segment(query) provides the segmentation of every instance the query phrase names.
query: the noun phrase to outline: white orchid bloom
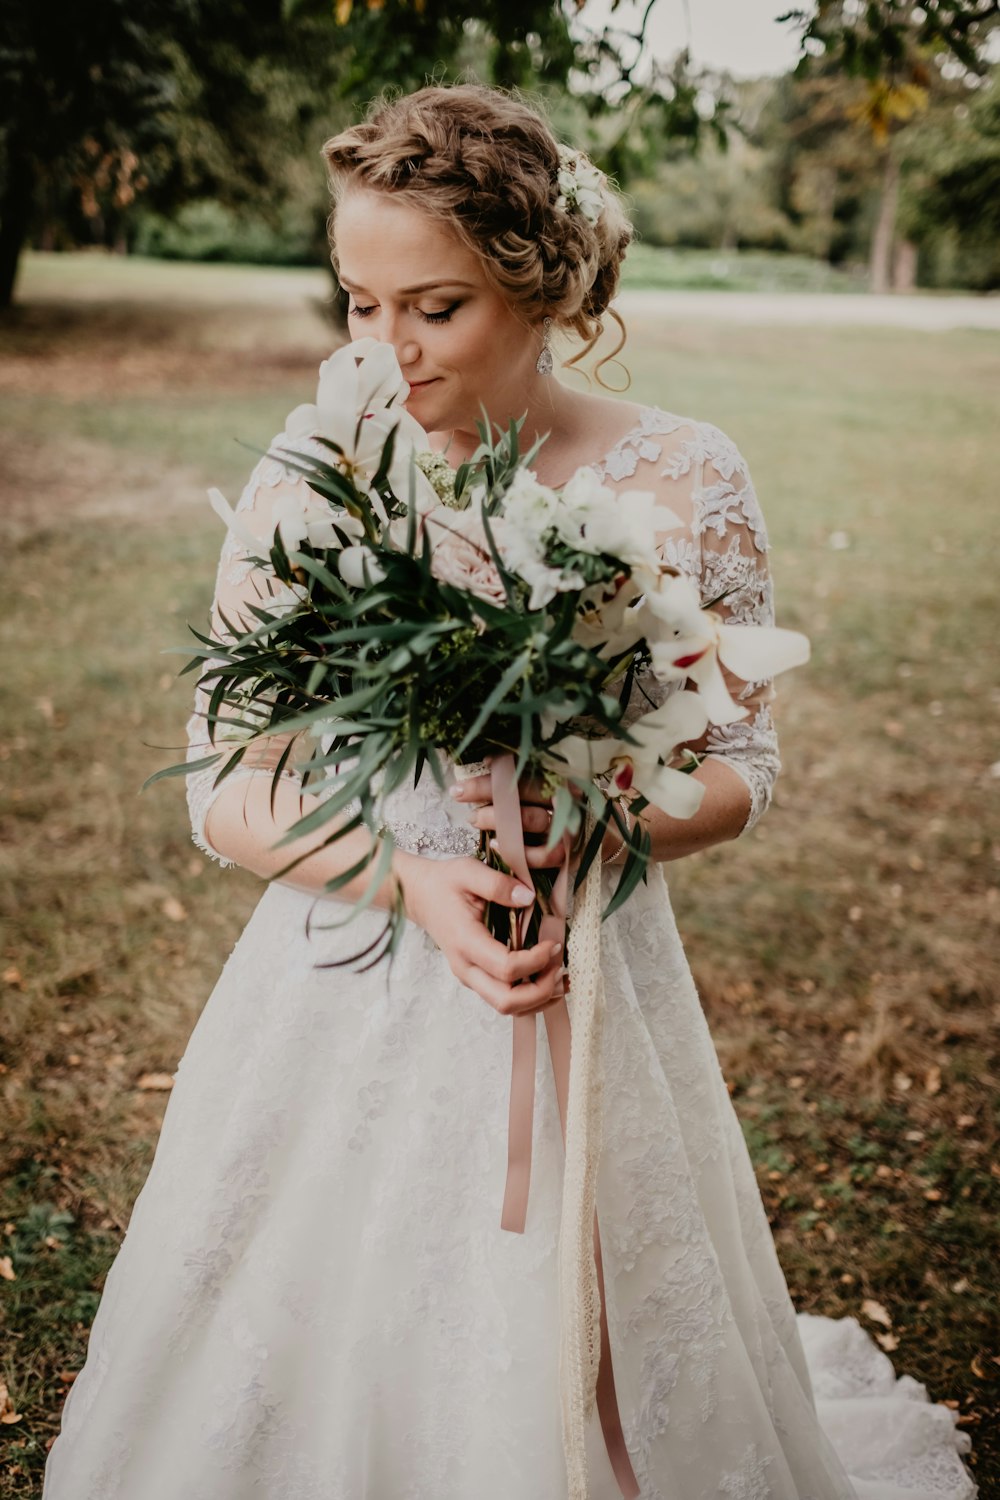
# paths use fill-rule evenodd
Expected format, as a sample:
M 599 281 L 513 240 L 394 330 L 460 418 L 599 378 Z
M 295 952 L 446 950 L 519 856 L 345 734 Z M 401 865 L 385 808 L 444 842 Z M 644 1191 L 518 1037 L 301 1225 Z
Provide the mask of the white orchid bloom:
M 584 607 L 578 614 L 573 630 L 573 638 L 589 649 L 598 650 L 600 655 L 610 658 L 636 644 L 642 637 L 642 627 L 634 606 L 640 595 L 640 588 L 634 579 L 620 574 L 615 580 L 593 585 L 580 598 Z
M 648 589 L 637 611 L 650 649 L 654 674 L 662 681 L 693 680 L 713 725 L 724 725 L 746 717 L 749 710 L 738 705 L 727 689 L 720 662 L 744 681 L 762 681 L 809 660 L 810 646 L 805 634 L 776 627 L 726 624 L 715 611 L 702 609 L 696 585 L 688 576 L 664 575 L 655 589 Z
M 367 411 L 379 406 L 400 405 L 409 397 L 410 387 L 402 373 L 393 345 L 370 337 L 354 340 L 348 347 L 355 360 L 358 372 L 359 405 Z
M 289 414 L 284 431 L 292 440 L 319 435 L 341 448 L 346 465 L 371 478 L 381 461 L 383 449 L 390 432 L 396 432 L 392 478 L 406 482 L 411 451 L 427 449 L 429 440 L 422 426 L 402 407 L 410 389 L 400 370 L 393 346 L 368 337 L 343 346 L 320 365 L 316 402 L 298 406 Z
M 409 394 L 409 386 L 402 374 L 393 345 L 371 338 L 365 338 L 348 343 L 337 350 L 320 365 L 316 405 L 322 423 L 337 424 L 347 412 L 354 418 L 390 408 L 393 404 L 403 405 Z
M 326 499 L 304 485 L 297 485 L 295 489 L 276 496 L 271 503 L 270 530 L 277 529 L 286 551 L 296 550 L 306 543 L 313 548 L 340 548 L 343 542 L 337 531 L 356 537 L 363 535 L 363 527 L 360 521 L 342 510 L 334 510 Z
M 584 783 L 610 771 L 613 788 L 621 794 L 635 789 L 651 804 L 672 816 L 688 818 L 698 810 L 706 789 L 703 783 L 694 780 L 691 775 L 660 763 L 671 759 L 678 746 L 701 736 L 710 721 L 698 693 L 682 691 L 673 694 L 663 705 L 628 726 L 635 745 L 616 738 L 587 739 L 576 735 L 560 740 L 545 753 L 549 764 L 556 773 Z
M 267 515 L 265 535 L 259 535 L 244 523 L 217 488 L 211 487 L 208 492 L 212 507 L 247 552 L 253 556 L 262 556 L 270 551 L 274 532 L 278 531 L 286 551 L 296 550 L 305 542 L 316 548 L 335 548 L 341 545 L 337 530 L 357 538 L 364 534 L 361 522 L 344 511 L 334 511 L 324 498 L 302 486 L 294 492 L 277 495 L 272 499 Z
M 265 542 L 248 527 L 244 525 L 221 491 L 214 486 L 207 491 L 212 508 L 223 521 L 229 531 L 250 555 L 259 556 L 269 549 L 269 544 Z

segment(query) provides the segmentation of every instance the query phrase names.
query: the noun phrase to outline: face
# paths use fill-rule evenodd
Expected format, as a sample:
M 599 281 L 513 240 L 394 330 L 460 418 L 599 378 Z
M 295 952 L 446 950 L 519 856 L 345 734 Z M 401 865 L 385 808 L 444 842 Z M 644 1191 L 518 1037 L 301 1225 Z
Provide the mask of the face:
M 393 344 L 403 375 L 412 387 L 406 408 L 427 432 L 474 432 L 484 404 L 494 422 L 504 423 L 524 412 L 537 377 L 534 367 L 541 344 L 540 330 L 527 326 L 486 279 L 480 259 L 445 226 L 414 206 L 388 194 L 356 189 L 346 193 L 336 212 L 335 237 L 341 283 L 350 295 L 349 324 L 352 338 L 370 336 Z

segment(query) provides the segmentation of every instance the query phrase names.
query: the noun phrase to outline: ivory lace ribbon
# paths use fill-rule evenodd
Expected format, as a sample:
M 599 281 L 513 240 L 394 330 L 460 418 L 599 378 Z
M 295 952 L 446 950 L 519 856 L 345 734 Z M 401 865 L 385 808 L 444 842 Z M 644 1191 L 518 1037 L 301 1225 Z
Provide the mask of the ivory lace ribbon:
M 595 1189 L 602 1137 L 600 1048 L 604 1008 L 604 984 L 600 958 L 601 862 L 599 853 L 587 874 L 574 907 L 573 933 L 569 948 L 569 990 L 573 998 L 572 1026 L 564 989 L 543 1010 L 565 1148 L 565 1164 L 559 1242 L 560 1376 L 563 1435 L 569 1500 L 588 1500 L 588 1471 L 585 1444 L 586 1425 L 595 1401 L 611 1466 L 624 1500 L 636 1500 L 640 1492 L 624 1439 L 613 1375 Z M 500 1227 L 513 1232 L 524 1232 L 530 1181 L 537 1035 L 537 1014 L 514 1015 L 508 1138 L 508 1167 Z M 494 757 L 490 769 L 498 842 L 511 869 L 530 889 L 534 883 L 525 856 L 520 804 L 513 756 Z M 567 838 L 548 913 L 541 918 L 541 940 L 565 941 L 570 885 L 570 852 Z M 522 946 L 531 911 L 518 913 L 515 946 Z M 588 817 L 588 837 L 594 821 Z

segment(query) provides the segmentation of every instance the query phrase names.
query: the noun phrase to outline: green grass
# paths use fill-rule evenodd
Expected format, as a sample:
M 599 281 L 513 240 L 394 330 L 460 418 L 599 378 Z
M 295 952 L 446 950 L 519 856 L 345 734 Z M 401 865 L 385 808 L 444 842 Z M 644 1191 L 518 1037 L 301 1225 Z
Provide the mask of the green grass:
M 781 681 L 777 707 L 784 766 L 770 813 L 748 837 L 666 867 L 675 909 L 794 1295 L 802 1309 L 857 1316 L 891 1347 L 892 1361 L 960 1409 L 984 1495 L 1000 1482 L 1000 1359 L 996 1323 L 1000 836 L 997 823 L 995 581 L 989 514 L 996 480 L 994 411 L 1000 340 L 989 334 L 675 325 L 648 319 L 627 345 L 635 396 L 721 425 L 746 454 L 769 521 L 780 623 L 807 630 L 815 647 L 811 665 Z M 128 289 L 108 278 L 108 262 L 29 265 L 29 301 L 0 335 L 0 415 L 5 422 L 0 707 L 0 897 L 5 1024 L 0 1076 L 7 1168 L 0 1204 L 0 1247 L 17 1279 L 0 1279 L 7 1384 L 21 1421 L 6 1425 L 2 1495 L 32 1496 L 109 1265 L 150 1162 L 165 1094 L 138 1087 L 143 1074 L 173 1071 L 199 1012 L 260 891 L 251 876 L 210 866 L 191 846 L 178 784 L 137 792 L 147 774 L 175 758 L 189 704 L 176 657 L 159 654 L 206 612 L 221 533 L 203 495 L 211 482 L 234 494 L 253 459 L 234 440 L 265 445 L 290 406 L 307 398 L 331 333 L 309 307 L 290 299 L 288 276 L 223 268 L 127 265 Z M 863 1316 L 868 1297 L 887 1308 L 891 1331 Z
M 809 257 L 778 252 L 708 250 L 685 248 L 666 248 L 636 241 L 629 249 L 624 266 L 623 285 L 630 289 L 687 290 L 724 290 L 748 292 L 859 292 L 868 289 L 865 270 L 841 270 Z

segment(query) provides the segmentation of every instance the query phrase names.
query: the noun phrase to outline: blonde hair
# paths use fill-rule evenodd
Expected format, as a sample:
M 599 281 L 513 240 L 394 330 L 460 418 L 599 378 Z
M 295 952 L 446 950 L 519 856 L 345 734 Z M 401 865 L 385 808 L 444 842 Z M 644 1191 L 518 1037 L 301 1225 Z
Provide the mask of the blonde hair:
M 535 108 L 501 89 L 472 84 L 428 87 L 397 98 L 383 96 L 374 102 L 365 121 L 336 134 L 323 146 L 334 204 L 329 223 L 331 246 L 337 205 L 351 185 L 411 197 L 415 206 L 447 225 L 479 256 L 489 281 L 512 306 L 528 317 L 550 316 L 555 324 L 582 339 L 584 346 L 566 365 L 575 365 L 593 349 L 604 330 L 605 314 L 618 323 L 621 335 L 617 349 L 600 360 L 595 372 L 619 353 L 625 342 L 624 324 L 609 305 L 617 290 L 621 264 L 633 233 L 618 192 L 604 179 L 602 208 L 595 224 L 581 213 L 558 207 L 559 144 L 546 120 Z

